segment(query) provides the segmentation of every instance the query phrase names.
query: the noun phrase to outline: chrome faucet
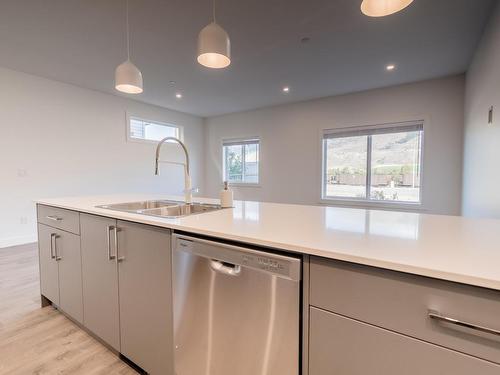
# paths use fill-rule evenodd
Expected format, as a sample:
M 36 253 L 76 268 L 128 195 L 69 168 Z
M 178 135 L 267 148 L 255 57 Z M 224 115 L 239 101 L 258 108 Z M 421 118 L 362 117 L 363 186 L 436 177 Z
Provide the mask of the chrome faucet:
M 183 142 L 178 139 L 174 137 L 166 137 L 159 142 L 156 149 L 155 168 L 155 175 L 159 175 L 159 162 L 174 164 L 179 164 L 184 166 L 185 178 L 185 191 L 184 189 L 185 197 L 185 203 L 192 203 L 192 194 L 193 190 L 191 186 L 190 167 L 189 160 L 189 156 L 187 148 Z M 183 149 L 185 153 L 185 163 L 181 163 L 164 161 L 159 161 L 161 147 L 165 142 L 170 140 L 177 142 Z

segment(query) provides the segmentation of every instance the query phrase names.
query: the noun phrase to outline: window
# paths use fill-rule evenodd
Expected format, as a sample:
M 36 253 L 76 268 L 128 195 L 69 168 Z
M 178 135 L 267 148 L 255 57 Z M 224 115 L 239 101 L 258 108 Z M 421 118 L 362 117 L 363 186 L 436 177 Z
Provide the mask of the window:
M 335 199 L 369 201 L 379 202 L 384 201 L 404 203 L 421 203 L 421 175 L 423 126 L 423 122 L 412 122 L 359 128 L 324 130 L 323 135 L 323 188 L 322 195 L 323 199 Z
M 166 137 L 171 136 L 176 138 L 180 138 L 180 128 L 175 125 L 152 121 L 145 120 L 138 118 L 134 117 L 130 117 L 128 127 L 128 136 L 129 140 L 140 141 L 149 141 L 156 142 Z
M 223 141 L 223 180 L 235 184 L 259 184 L 259 139 L 255 138 L 251 139 L 241 140 L 231 140 Z

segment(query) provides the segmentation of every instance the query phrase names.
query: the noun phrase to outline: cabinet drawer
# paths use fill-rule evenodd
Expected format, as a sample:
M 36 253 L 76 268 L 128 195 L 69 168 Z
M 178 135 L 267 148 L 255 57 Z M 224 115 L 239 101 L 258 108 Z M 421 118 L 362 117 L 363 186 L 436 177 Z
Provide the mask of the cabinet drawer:
M 37 212 L 38 222 L 49 226 L 70 232 L 76 234 L 80 234 L 79 212 L 69 210 L 48 206 L 42 205 L 38 205 Z
M 352 375 L 380 374 L 389 375 L 428 375 L 432 374 L 449 375 L 468 375 L 472 374 L 493 375 L 500 373 L 500 366 L 486 361 L 412 338 L 311 307 L 310 312 L 309 375 L 345 374 Z
M 310 304 L 330 311 L 384 328 L 495 362 L 500 364 L 500 336 L 429 318 L 429 311 L 439 312 L 441 315 L 479 326 L 500 330 L 500 293 L 496 291 L 370 267 L 320 258 L 312 257 L 310 269 Z

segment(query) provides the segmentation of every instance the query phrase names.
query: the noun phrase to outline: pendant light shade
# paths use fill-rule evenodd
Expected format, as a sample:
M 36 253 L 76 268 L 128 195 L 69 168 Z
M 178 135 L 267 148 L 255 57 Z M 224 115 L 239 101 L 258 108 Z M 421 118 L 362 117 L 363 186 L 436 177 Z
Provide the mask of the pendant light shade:
M 230 40 L 226 31 L 216 23 L 212 22 L 201 30 L 198 37 L 198 57 L 197 59 L 200 64 L 207 67 L 218 69 L 227 67 L 230 63 Z
M 138 68 L 131 62 L 128 60 L 118 66 L 115 71 L 115 88 L 119 91 L 130 94 L 138 94 L 143 92 L 143 81 L 142 74 Z
M 129 7 L 128 0 L 126 0 L 126 38 L 127 60 L 118 66 L 115 71 L 115 87 L 118 91 L 129 94 L 139 94 L 143 92 L 143 79 L 141 71 L 130 61 L 130 43 L 129 20 Z
M 389 15 L 398 12 L 402 10 L 411 4 L 414 0 L 363 0 L 361 7 L 361 11 L 366 15 L 372 17 L 381 17 Z

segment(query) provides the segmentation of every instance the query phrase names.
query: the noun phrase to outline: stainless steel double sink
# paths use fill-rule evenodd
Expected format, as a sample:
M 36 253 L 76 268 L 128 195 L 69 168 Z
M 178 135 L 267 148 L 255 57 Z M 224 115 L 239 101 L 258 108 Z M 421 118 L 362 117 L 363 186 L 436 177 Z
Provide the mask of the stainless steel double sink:
M 124 203 L 113 204 L 97 206 L 98 208 L 102 208 L 117 211 L 140 214 L 159 217 L 170 218 L 177 218 L 197 214 L 214 211 L 222 209 L 220 205 L 200 203 L 187 203 L 179 201 L 161 200 L 153 200 L 149 201 L 144 201 Z

